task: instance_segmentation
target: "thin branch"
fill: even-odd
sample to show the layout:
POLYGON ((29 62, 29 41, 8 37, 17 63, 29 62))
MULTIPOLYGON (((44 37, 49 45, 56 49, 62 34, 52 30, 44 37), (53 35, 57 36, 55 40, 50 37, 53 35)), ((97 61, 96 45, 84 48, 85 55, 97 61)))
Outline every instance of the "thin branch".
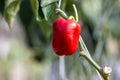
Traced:
MULTIPOLYGON (((96 68, 97 71, 100 73, 101 76, 99 76, 101 80, 101 76, 102 76, 103 79, 105 80, 109 80, 109 75, 112 72, 112 69, 110 67, 108 67, 107 68, 105 67, 105 68, 100 67, 96 62, 93 60, 83 40, 82 40, 82 37, 80 36, 79 42, 80 42, 80 49, 81 49, 80 56, 84 57, 92 65, 96 68), (106 72, 106 71, 108 71, 106 72)), ((98 75, 99 75, 99 74, 98 75)))
POLYGON ((59 9, 61 5, 61 1, 63 0, 59 0, 58 3, 58 7, 59 9))

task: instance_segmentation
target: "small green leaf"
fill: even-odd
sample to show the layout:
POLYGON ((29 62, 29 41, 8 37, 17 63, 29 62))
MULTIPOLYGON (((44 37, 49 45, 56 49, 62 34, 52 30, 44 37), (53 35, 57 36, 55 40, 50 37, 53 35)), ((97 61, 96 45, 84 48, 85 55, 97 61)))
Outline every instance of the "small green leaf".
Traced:
POLYGON ((31 0, 31 4, 33 11, 34 14, 37 21, 40 21, 44 19, 44 17, 40 4, 39 0, 31 0))
POLYGON ((7 5, 5 9, 5 14, 4 12, 5 16, 5 19, 11 29, 11 27, 15 17, 19 10, 20 6, 21 0, 16 0, 14 1, 13 1, 9 4, 7 5))
POLYGON ((44 7, 51 4, 52 3, 59 1, 57 0, 41 0, 41 6, 44 7))
POLYGON ((44 14, 45 20, 49 20, 48 19, 55 7, 55 5, 53 4, 51 4, 47 6, 42 8, 42 10, 44 14))

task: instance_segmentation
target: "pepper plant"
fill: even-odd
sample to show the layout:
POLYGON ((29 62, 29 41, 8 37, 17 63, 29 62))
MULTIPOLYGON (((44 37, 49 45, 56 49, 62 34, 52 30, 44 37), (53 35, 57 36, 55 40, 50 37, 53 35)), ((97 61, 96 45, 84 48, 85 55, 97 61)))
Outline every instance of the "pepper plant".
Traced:
MULTIPOLYGON (((35 18, 38 23, 42 22, 43 20, 47 21, 52 14, 52 13, 56 13, 57 14, 59 18, 53 21, 55 22, 50 24, 53 25, 53 33, 52 46, 53 50, 55 54, 56 52, 57 56, 68 56, 66 57, 73 56, 76 52, 79 47, 79 57, 82 57, 86 59, 96 70, 101 80, 110 80, 109 76, 112 70, 109 66, 101 67, 94 61, 89 52, 82 38, 81 34, 82 30, 81 26, 78 22, 78 16, 79 16, 75 5, 73 4, 74 13, 75 14, 69 14, 73 16, 69 16, 61 9, 61 0, 30 0, 31 5, 33 13, 35 18), (76 16, 74 17, 73 15, 74 15, 76 16)), ((14 21, 14 19, 19 11, 20 10, 20 6, 23 0, 6 0, 6 4, 4 13, 6 22, 7 22, 10 28, 12 28, 12 25, 14 21)))

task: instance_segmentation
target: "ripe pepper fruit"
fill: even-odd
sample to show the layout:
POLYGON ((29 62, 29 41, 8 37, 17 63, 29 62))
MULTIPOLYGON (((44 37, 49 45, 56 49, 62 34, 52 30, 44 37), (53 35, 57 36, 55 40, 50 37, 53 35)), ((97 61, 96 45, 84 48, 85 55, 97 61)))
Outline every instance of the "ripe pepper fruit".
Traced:
POLYGON ((81 31, 81 28, 79 24, 74 20, 70 19, 66 20, 62 18, 59 18, 54 22, 53 27, 53 34, 52 47, 55 53, 59 56, 64 56, 62 55, 69 56, 75 54, 76 50, 77 52, 78 43, 81 31))

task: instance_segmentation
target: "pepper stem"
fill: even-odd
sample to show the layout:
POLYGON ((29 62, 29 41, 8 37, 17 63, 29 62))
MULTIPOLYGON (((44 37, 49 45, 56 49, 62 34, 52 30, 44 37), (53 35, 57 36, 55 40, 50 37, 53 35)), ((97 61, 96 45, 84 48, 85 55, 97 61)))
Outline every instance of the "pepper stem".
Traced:
POLYGON ((77 9, 74 3, 73 5, 74 12, 75 14, 75 19, 77 23, 78 21, 78 14, 77 9))
POLYGON ((66 19, 68 19, 68 17, 66 13, 62 10, 60 8, 61 4, 61 0, 58 0, 58 7, 56 9, 56 13, 60 15, 66 19))
POLYGON ((56 13, 57 13, 66 19, 68 19, 68 17, 64 11, 59 8, 56 9, 56 13))

